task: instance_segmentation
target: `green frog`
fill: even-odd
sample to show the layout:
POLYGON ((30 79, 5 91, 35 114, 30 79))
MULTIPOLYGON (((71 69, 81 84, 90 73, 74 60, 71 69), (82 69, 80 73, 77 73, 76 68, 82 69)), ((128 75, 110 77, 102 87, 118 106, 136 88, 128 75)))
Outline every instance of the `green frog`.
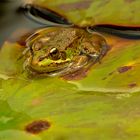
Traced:
POLYGON ((49 27, 51 28, 47 28, 37 31, 26 40, 26 47, 27 47, 23 53, 25 58, 24 67, 24 69, 28 71, 30 74, 37 75, 45 75, 50 76, 65 75, 71 73, 73 73, 77 71, 83 67, 87 67, 101 60, 101 59, 106 53, 108 49, 108 47, 104 37, 97 33, 90 33, 87 31, 81 28, 77 28, 71 27, 72 28, 60 27, 49 27))

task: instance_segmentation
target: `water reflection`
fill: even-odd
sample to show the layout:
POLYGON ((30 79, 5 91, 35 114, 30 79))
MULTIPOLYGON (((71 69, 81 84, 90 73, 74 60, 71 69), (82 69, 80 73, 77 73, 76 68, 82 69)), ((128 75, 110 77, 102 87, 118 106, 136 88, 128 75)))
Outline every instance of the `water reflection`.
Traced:
POLYGON ((3 42, 12 37, 13 39, 12 34, 18 30, 26 30, 35 28, 40 27, 40 25, 32 21, 25 17, 21 9, 19 8, 23 5, 23 1, 21 0, 0 0, 0 32, 1 30, 0 37, 0 47, 3 43, 3 42))

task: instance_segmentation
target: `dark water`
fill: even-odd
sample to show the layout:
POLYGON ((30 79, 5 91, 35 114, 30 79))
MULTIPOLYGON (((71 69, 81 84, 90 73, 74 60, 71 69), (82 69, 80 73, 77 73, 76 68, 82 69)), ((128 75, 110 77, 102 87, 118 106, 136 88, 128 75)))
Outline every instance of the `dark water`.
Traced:
MULTIPOLYGON (((42 26, 40 25, 35 22, 34 22, 26 17, 20 7, 24 4, 23 3, 22 0, 0 0, 0 47, 3 43, 3 42, 7 40, 7 39, 12 37, 13 33, 19 30, 26 30, 31 29, 29 30, 42 26)), ((20 33, 19 36, 21 35, 20 33)))

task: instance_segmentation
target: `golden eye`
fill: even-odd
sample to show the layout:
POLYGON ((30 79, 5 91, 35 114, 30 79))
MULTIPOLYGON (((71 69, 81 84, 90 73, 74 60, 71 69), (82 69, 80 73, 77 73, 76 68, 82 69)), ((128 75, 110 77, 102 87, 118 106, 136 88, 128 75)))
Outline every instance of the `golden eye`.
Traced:
POLYGON ((60 58, 60 54, 58 49, 56 48, 52 48, 50 51, 50 56, 52 60, 58 60, 60 58))

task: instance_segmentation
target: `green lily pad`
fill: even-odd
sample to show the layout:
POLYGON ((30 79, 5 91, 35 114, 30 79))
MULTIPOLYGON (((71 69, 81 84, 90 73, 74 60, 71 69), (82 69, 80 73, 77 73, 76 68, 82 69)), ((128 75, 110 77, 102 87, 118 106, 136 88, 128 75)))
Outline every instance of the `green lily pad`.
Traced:
POLYGON ((1 106, 0 117, 0 138, 3 140, 13 140, 17 139, 26 140, 40 140, 51 139, 55 140, 62 139, 66 140, 71 139, 80 139, 84 140, 91 139, 113 139, 117 140, 126 139, 140 139, 139 126, 140 121, 139 116, 139 80, 138 75, 140 67, 139 62, 140 41, 128 40, 106 35, 105 36, 110 48, 108 53, 99 64, 93 65, 87 73, 87 76, 79 80, 71 79, 66 80, 66 79, 57 77, 51 78, 45 77, 47 78, 32 79, 28 78, 24 73, 22 65, 24 63, 18 59, 24 47, 14 43, 6 42, 3 46, 0 53, 0 94, 0 102, 1 106), (40 130, 36 122, 40 123, 42 121, 49 122, 49 126, 45 129, 45 127, 40 130), (33 133, 37 128, 38 133, 33 133))
POLYGON ((139 17, 140 13, 139 9, 140 1, 138 0, 119 0, 115 1, 111 0, 68 0, 64 2, 63 0, 34 0, 33 3, 42 7, 45 7, 63 16, 69 20, 73 23, 80 26, 90 26, 100 24, 109 24, 125 26, 140 26, 140 19, 139 17))

